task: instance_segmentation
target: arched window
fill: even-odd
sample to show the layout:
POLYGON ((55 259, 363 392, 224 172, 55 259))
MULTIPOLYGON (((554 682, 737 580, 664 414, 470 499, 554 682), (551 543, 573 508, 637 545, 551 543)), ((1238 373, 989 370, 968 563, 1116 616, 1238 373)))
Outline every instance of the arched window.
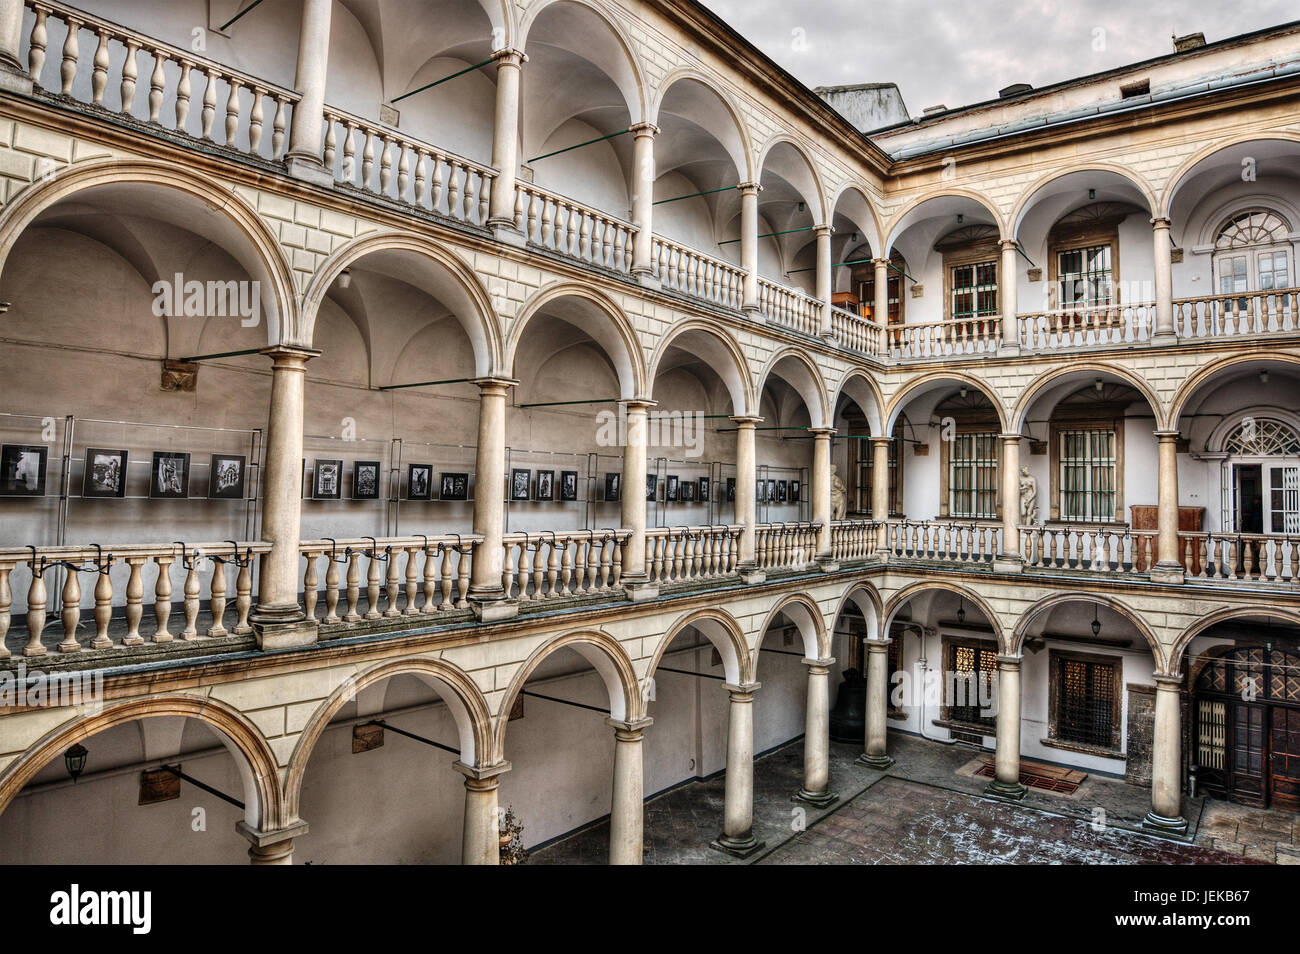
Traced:
POLYGON ((1300 432, 1290 424, 1274 418, 1245 417, 1240 424, 1229 431, 1223 441, 1223 450, 1227 457, 1224 463, 1224 522, 1238 532, 1300 534, 1300 436, 1300 432))
POLYGON ((1233 429, 1224 441, 1224 450, 1228 455, 1262 457, 1300 455, 1300 434, 1291 426, 1281 421, 1272 419, 1247 418, 1240 427, 1233 429))
POLYGON ((1215 237, 1214 270, 1219 294, 1232 294, 1289 287, 1291 271, 1290 224, 1278 214, 1262 207, 1236 213, 1221 226, 1215 237))

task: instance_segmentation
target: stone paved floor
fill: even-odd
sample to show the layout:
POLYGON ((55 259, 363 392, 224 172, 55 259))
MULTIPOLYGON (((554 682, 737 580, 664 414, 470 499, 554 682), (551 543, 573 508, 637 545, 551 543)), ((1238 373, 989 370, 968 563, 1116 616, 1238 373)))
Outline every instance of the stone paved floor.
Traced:
MULTIPOLYGON (((766 849, 742 861, 708 847, 720 830, 723 808, 724 777, 684 785, 647 802, 645 812, 645 864, 918 863, 1227 864, 1271 860, 1262 853, 1268 836, 1282 841, 1281 821, 1261 821, 1249 812, 1214 824, 1221 846, 1197 837, 1197 844, 1154 838, 1137 830, 1150 802, 1147 789, 1092 775, 1069 796, 1031 790, 1023 802, 1011 805, 980 797, 989 780, 975 775, 982 752, 965 746, 949 746, 906 735, 890 735, 890 754, 898 761, 883 773, 853 764, 861 749, 832 742, 830 779, 841 800, 823 810, 791 801, 790 796, 800 786, 803 744, 799 740, 756 760, 754 830, 766 849), (1230 837, 1240 850, 1225 847, 1230 837)), ((607 860, 608 822, 602 823, 532 853, 534 864, 603 864, 607 860)), ((1186 799, 1184 809, 1193 833, 1197 832, 1205 800, 1186 799)), ((1288 838, 1295 836, 1297 817, 1289 815, 1288 838)))
POLYGON ((1219 800, 1209 800, 1206 805, 1196 837, 1196 844, 1250 859, 1292 865, 1300 864, 1300 814, 1283 810, 1253 808, 1219 800))

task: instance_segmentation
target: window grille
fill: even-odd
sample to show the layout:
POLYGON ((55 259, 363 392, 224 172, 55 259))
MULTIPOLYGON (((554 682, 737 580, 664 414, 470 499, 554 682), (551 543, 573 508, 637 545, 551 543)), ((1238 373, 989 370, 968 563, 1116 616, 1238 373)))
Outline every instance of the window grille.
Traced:
POLYGON ((1114 521, 1116 515, 1117 440, 1115 431, 1106 429, 1064 430, 1060 436, 1060 452, 1061 520, 1100 522, 1114 521))
POLYGON ((963 645, 951 646, 950 691, 955 690, 955 697, 949 699, 950 704, 948 712, 950 721, 990 727, 996 727, 996 716, 984 715, 979 702, 981 687, 985 697, 991 700, 993 687, 996 683, 997 676, 996 651, 991 648, 963 645))
POLYGON ((952 266, 952 289, 951 318, 956 319, 980 318, 996 315, 998 311, 998 294, 997 267, 995 261, 952 266))
POLYGON ((956 517, 992 519, 996 517, 998 464, 998 441, 996 432, 958 433, 951 444, 949 465, 950 515, 956 517))
POLYGON ((1063 658, 1060 662, 1057 720, 1057 737, 1062 740, 1107 748, 1114 746, 1114 717, 1116 697, 1116 668, 1114 664, 1063 658))
POLYGON ((1058 287, 1058 301, 1061 308, 1085 308, 1112 304, 1113 286, 1112 251, 1110 244, 1059 251, 1057 261, 1058 287))

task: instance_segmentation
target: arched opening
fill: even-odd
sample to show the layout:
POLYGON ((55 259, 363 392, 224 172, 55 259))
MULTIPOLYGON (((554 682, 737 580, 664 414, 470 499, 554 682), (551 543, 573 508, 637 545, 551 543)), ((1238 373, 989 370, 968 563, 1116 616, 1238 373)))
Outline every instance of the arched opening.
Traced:
MULTIPOLYGON (((879 392, 864 371, 851 372, 842 383, 835 399, 833 421, 836 429, 832 455, 832 518, 870 519, 873 514, 874 460, 873 438, 881 436, 883 409, 879 392), (842 494, 843 507, 837 506, 836 493, 842 494), (838 477, 842 486, 835 485, 838 477)), ((890 444, 888 460, 888 508, 891 516, 901 516, 903 505, 899 470, 906 423, 901 417, 893 430, 894 441, 890 444)))
MULTIPOLYGON (((873 263, 878 229, 874 210, 864 192, 851 186, 842 191, 836 199, 830 223, 834 231, 831 237, 832 291, 832 305, 880 323, 886 320, 875 314, 875 271, 873 263)), ((902 303, 900 279, 902 275, 895 271, 889 278, 889 324, 901 319, 902 303)))
MULTIPOLYGON (((801 148, 790 140, 779 140, 767 150, 761 161, 759 183, 762 189, 758 196, 758 270, 762 280, 793 287, 811 296, 815 290, 815 270, 816 228, 824 222, 822 189, 814 168, 801 148)), ((739 228, 739 213, 733 226, 739 228)))
POLYGON ((788 351, 770 362, 759 387, 758 400, 764 423, 759 425, 756 443, 757 476, 756 501, 759 523, 811 520, 812 495, 811 478, 815 436, 809 430, 828 427, 825 386, 811 360, 798 352, 788 351))

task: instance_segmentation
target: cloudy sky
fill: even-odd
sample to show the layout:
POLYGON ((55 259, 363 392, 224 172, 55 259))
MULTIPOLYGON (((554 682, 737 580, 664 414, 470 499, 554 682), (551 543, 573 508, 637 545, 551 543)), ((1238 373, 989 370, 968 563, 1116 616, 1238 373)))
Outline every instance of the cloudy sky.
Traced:
POLYGON ((953 107, 995 97, 998 89, 1019 81, 1038 86, 1172 52, 1171 36, 1202 31, 1209 42, 1300 17, 1297 0, 1014 0, 703 0, 704 4, 809 87, 870 82, 896 82, 911 115, 938 103, 953 107))

